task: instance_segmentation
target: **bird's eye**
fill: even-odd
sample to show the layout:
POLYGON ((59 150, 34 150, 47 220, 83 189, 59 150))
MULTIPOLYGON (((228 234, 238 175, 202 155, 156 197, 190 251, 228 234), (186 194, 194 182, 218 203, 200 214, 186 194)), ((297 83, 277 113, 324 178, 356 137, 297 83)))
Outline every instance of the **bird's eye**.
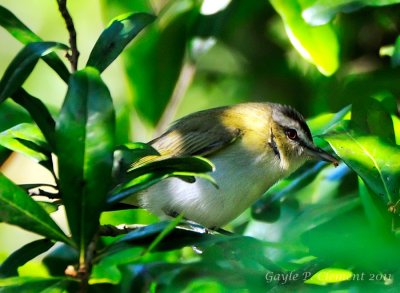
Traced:
POLYGON ((285 129, 286 136, 290 139, 292 140, 296 140, 298 137, 297 131, 294 129, 287 129, 286 131, 285 129))

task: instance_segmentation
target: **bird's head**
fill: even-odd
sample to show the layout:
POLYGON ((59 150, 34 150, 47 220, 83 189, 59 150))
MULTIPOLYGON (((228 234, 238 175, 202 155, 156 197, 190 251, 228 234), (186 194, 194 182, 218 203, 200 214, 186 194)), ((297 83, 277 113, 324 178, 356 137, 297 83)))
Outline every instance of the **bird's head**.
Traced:
POLYGON ((291 107, 284 105, 270 103, 272 119, 269 144, 281 161, 281 167, 287 169, 295 169, 306 161, 312 159, 323 160, 334 163, 335 167, 338 163, 338 160, 330 154, 319 148, 315 145, 309 128, 301 114, 291 107))

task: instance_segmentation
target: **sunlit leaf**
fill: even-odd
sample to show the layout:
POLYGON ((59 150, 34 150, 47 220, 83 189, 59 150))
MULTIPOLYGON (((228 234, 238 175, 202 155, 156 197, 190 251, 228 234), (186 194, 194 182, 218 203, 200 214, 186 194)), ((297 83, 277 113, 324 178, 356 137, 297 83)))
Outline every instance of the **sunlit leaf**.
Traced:
POLYGON ((45 252, 51 248, 55 243, 47 239, 39 239, 41 240, 36 240, 27 244, 15 251, 1 264, 0 269, 0 277, 4 278, 18 275, 18 268, 37 256, 45 252))
POLYGON ((339 0, 332 1, 328 0, 317 0, 309 7, 302 14, 304 18, 309 24, 314 25, 323 25, 331 21, 334 16, 338 13, 342 12, 347 13, 355 11, 364 7, 371 6, 383 6, 400 3, 399 0, 339 0))
POLYGON ((301 55, 307 60, 316 66, 321 73, 328 76, 333 74, 339 66, 339 46, 337 37, 331 25, 327 24, 320 26, 312 26, 306 23, 302 16, 302 10, 301 1, 297 0, 270 0, 272 5, 282 18, 288 36, 292 44, 301 55))
POLYGON ((345 122, 335 126, 335 131, 323 136, 329 143, 339 157, 352 169, 361 177, 368 186, 373 191, 388 204, 397 202, 399 197, 400 183, 400 147, 390 143, 379 137, 358 132, 358 130, 350 129, 345 122))
POLYGON ((327 269, 320 270, 309 279, 304 282, 308 284, 325 285, 329 283, 337 283, 349 280, 352 278, 353 274, 351 271, 343 269, 335 268, 325 268, 327 269))
POLYGON ((129 13, 131 14, 122 15, 112 20, 110 25, 103 31, 96 43, 88 59, 87 66, 96 67, 101 72, 105 70, 120 54, 128 44, 141 30, 154 21, 155 17, 152 15, 145 13, 129 13))
POLYGON ((8 97, 12 95, 21 87, 32 71, 40 58, 45 55, 48 54, 56 49, 68 50, 67 46, 63 44, 54 42, 34 42, 27 45, 19 52, 9 65, 6 70, 0 82, 0 102, 2 102, 8 97))
POLYGON ((44 137, 42 133, 36 125, 27 123, 23 123, 18 125, 0 133, 0 145, 1 145, 9 149, 23 154, 33 158, 39 162, 49 160, 50 150, 44 137))
POLYGON ((51 239, 71 244, 70 239, 66 236, 58 226, 44 210, 22 189, 13 183, 3 175, 0 174, 0 204, 2 208, 0 210, 0 221, 15 225, 32 232, 42 235, 51 239))
POLYGON ((114 110, 111 97, 108 89, 101 79, 98 70, 88 67, 71 75, 67 94, 58 119, 56 129, 57 147, 59 166, 60 189, 65 207, 69 224, 73 238, 80 248, 81 253, 91 240, 95 233, 99 224, 99 216, 105 204, 106 196, 111 184, 111 175, 113 159, 115 120, 114 110))
MULTIPOLYGON (((0 5, 0 25, 4 28, 18 40, 24 44, 28 44, 32 42, 39 42, 43 40, 34 33, 14 15, 14 14, 4 7, 0 5)), ((68 69, 58 56, 53 52, 52 52, 47 55, 42 57, 45 62, 52 68, 56 71, 59 76, 66 82, 68 82, 69 74, 70 76, 68 69)))

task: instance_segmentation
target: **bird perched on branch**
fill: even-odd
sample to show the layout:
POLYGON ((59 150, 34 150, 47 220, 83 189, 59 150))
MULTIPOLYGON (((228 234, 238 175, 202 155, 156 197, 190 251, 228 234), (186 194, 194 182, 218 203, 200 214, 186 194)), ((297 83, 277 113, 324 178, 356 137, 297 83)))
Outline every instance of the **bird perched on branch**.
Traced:
POLYGON ((173 157, 188 156, 203 156, 209 159, 215 166, 215 171, 211 173, 218 185, 218 189, 206 179, 199 178, 193 183, 189 183, 177 178, 169 178, 154 185, 138 195, 138 201, 140 206, 159 216, 175 216, 182 213, 186 219, 193 221, 211 229, 220 228, 238 216, 258 199, 274 184, 281 179, 289 175, 307 161, 313 159, 329 161, 337 166, 338 162, 336 158, 314 145, 311 133, 302 115, 291 107, 273 103, 244 103, 231 106, 221 107, 198 112, 186 116, 175 122, 169 130, 149 143, 163 156, 173 157))

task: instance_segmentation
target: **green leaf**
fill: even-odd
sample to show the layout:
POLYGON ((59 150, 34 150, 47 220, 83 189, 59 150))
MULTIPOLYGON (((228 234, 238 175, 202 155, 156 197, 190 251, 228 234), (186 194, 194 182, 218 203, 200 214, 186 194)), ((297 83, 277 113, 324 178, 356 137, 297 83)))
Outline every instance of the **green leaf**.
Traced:
POLYGON ((19 52, 9 65, 6 70, 0 82, 0 103, 4 101, 8 97, 12 95, 20 88, 31 73, 39 59, 43 56, 51 52, 56 49, 68 50, 67 46, 63 44, 55 42, 34 42, 27 45, 19 52))
MULTIPOLYGON (((10 100, 8 100, 0 104, 0 131, 3 131, 17 124, 25 122, 31 122, 29 115, 20 107, 14 103, 10 100)), ((11 151, 4 147, 0 146, 0 165, 4 163, 4 162, 8 157, 11 153, 11 151)))
POLYGON ((301 55, 304 58, 316 66, 321 73, 328 76, 332 75, 339 68, 339 45, 337 37, 334 30, 330 24, 326 24, 321 26, 312 26, 306 23, 302 16, 302 9, 305 8, 301 6, 302 1, 296 0, 270 0, 271 4, 281 17, 284 23, 287 34, 292 44, 301 55))
POLYGON ((131 13, 129 14, 123 15, 116 17, 106 29, 102 33, 96 43, 88 59, 87 66, 91 66, 96 68, 101 72, 105 70, 120 54, 132 39, 142 30, 148 25, 154 21, 155 16, 145 13, 131 13))
POLYGON ((2 207, 0 210, 0 221, 15 225, 32 232, 42 235, 51 239, 71 244, 70 240, 46 212, 22 189, 9 180, 4 175, 0 174, 0 206, 2 207))
POLYGON ((59 277, 11 277, 10 278, 0 279, 0 284, 1 292, 4 293, 30 292, 65 292, 65 288, 71 283, 76 283, 76 280, 71 278, 59 277))
POLYGON ((339 0, 332 1, 330 0, 318 0, 313 3, 313 5, 304 10, 302 15, 307 22, 312 25, 322 25, 327 23, 332 20, 335 15, 342 12, 347 13, 355 11, 364 7, 370 6, 374 6, 376 7, 390 5, 400 3, 399 0, 339 0))
POLYGON ((390 113, 387 111, 382 103, 374 99, 370 98, 366 98, 355 101, 352 107, 351 122, 351 127, 358 130, 362 131, 367 134, 374 135, 387 140, 394 143, 395 141, 395 137, 393 123, 390 113))
MULTIPOLYGON (((28 44, 34 42, 40 42, 43 40, 34 33, 24 24, 11 12, 4 7, 0 5, 0 26, 4 27, 4 28, 18 40, 24 44, 28 44)), ((70 75, 68 69, 58 56, 53 52, 52 52, 47 55, 43 56, 43 60, 52 68, 56 71, 59 76, 67 83, 70 75)))
POLYGON ((42 101, 34 97, 25 91, 25 90, 21 88, 12 95, 12 99, 27 110, 32 118, 38 126, 46 139, 48 143, 51 148, 52 152, 56 153, 55 148, 55 122, 46 106, 44 105, 42 101))
POLYGON ((39 239, 41 240, 36 240, 27 244, 15 251, 1 264, 0 269, 0 277, 3 278, 7 277, 18 276, 18 268, 37 256, 45 252, 51 248, 55 243, 47 239, 39 239))
POLYGON ((99 216, 105 205, 107 193, 110 189, 113 158, 115 123, 115 115, 111 97, 108 89, 101 79, 98 70, 94 68, 88 67, 71 75, 66 97, 60 113, 56 128, 57 148, 59 163, 59 169, 60 189, 66 210, 68 221, 74 240, 80 248, 81 257, 84 250, 96 232, 99 224, 99 216))
POLYGON ((187 42, 190 37, 190 30, 189 25, 193 19, 197 14, 193 7, 195 1, 187 0, 171 2, 158 17, 156 22, 147 29, 145 34, 142 35, 140 42, 135 42, 125 50, 126 62, 125 63, 127 74, 134 96, 133 102, 136 110, 150 125, 155 126, 163 113, 171 97, 180 74, 186 51, 187 42))
POLYGON ((22 123, 0 133, 0 145, 1 145, 9 149, 23 154, 33 158, 39 162, 48 161, 50 158, 50 150, 48 145, 41 131, 36 125, 28 123, 22 123))
POLYGON ((391 63, 392 67, 396 67, 400 66, 400 37, 397 37, 394 47, 393 54, 391 56, 391 63))
POLYGON ((120 183, 125 180, 127 175, 127 170, 131 168, 132 164, 136 162, 140 159, 147 156, 158 156, 160 155, 157 150, 156 150, 148 144, 136 142, 137 143, 128 143, 117 147, 114 153, 114 157, 113 172, 114 181, 120 183))
POLYGON ((386 204, 392 203, 396 203, 399 197, 400 183, 400 147, 381 138, 372 135, 368 135, 362 132, 349 128, 347 123, 344 121, 336 126, 334 131, 323 136, 329 143, 337 155, 352 169, 360 176, 370 189, 383 199, 386 204))
POLYGON ((370 223, 372 227, 373 227, 382 234, 386 231, 391 231, 391 217, 385 204, 381 201, 379 201, 377 195, 369 188, 365 184, 360 177, 358 177, 359 193, 360 197, 366 216, 370 223))
POLYGON ((108 203, 111 204, 115 203, 139 191, 143 190, 164 179, 175 176, 190 182, 194 182, 193 177, 200 177, 209 181, 216 186, 218 186, 210 174, 204 174, 207 172, 212 172, 214 168, 213 164, 206 159, 198 157, 187 157, 185 158, 171 158, 153 162, 131 169, 128 174, 128 180, 114 188, 108 199, 108 203))

